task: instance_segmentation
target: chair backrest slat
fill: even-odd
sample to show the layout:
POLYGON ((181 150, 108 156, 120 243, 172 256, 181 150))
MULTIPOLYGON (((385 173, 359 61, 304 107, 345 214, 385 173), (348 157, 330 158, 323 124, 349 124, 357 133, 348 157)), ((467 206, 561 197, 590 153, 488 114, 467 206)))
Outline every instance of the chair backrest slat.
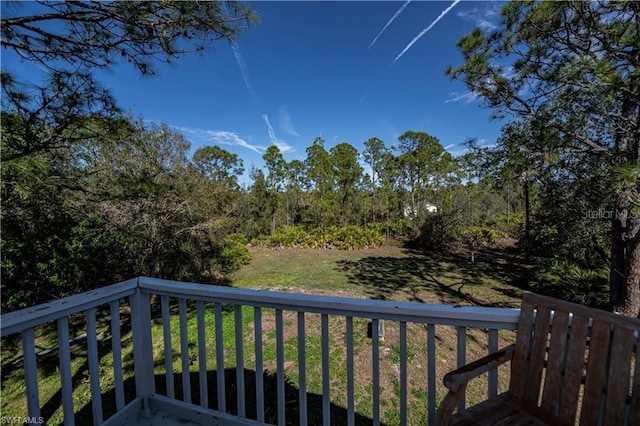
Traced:
POLYGON ((611 329, 610 324, 602 321, 594 320, 591 329, 591 336, 588 354, 587 366, 584 389, 584 393, 580 423, 585 424, 590 421, 593 425, 595 419, 597 419, 602 409, 602 392, 606 382, 606 373, 608 369, 607 358, 610 346, 610 339, 611 329))
POLYGON ((566 358, 567 359, 562 386, 562 393, 560 401, 559 420, 561 424, 570 424, 575 421, 579 398, 585 367, 585 353, 588 331, 588 319, 581 316, 577 317, 573 316, 571 325, 566 358))
POLYGON ((533 341, 530 358, 528 364, 528 381, 525 390, 523 403, 525 407, 534 410, 538 405, 542 380, 543 371, 545 364, 548 345, 551 310, 547 306, 538 305, 533 330, 533 341))
POLYGON ((606 424, 618 425, 623 424, 625 413, 621 408, 626 406, 628 396, 630 395, 630 382, 634 341, 634 333, 632 329, 623 327, 614 327, 611 342, 608 377, 607 378, 604 418, 606 424))
POLYGON ((569 331, 569 316, 568 312, 556 310, 554 313, 553 324, 551 332, 551 339, 548 352, 548 359, 543 389, 542 400, 542 407, 549 407, 551 414, 558 415, 560 392, 563 379, 563 373, 566 369, 569 362, 567 350, 569 331))
POLYGON ((640 365, 637 363, 640 362, 640 341, 636 340, 635 355, 634 375, 632 385, 632 391, 631 404, 628 424, 633 425, 640 425, 640 365))
POLYGON ((527 303, 523 298, 519 319, 519 323, 514 352, 511 365, 511 376, 509 392, 513 399, 520 400, 523 398, 527 380, 528 366, 528 359, 530 352, 534 309, 534 305, 527 303))

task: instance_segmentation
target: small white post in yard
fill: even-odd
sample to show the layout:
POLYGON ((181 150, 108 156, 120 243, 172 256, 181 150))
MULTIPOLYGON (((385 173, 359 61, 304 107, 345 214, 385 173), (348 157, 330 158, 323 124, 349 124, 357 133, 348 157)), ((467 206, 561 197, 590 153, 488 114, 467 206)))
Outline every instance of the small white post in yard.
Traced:
MULTIPOLYGON (((385 321, 381 319, 377 321, 378 326, 377 328, 378 334, 378 338, 380 341, 384 342, 385 338, 385 324, 384 326, 385 321)), ((374 333, 373 332, 373 321, 370 321, 367 325, 367 337, 369 338, 373 338, 374 333)))

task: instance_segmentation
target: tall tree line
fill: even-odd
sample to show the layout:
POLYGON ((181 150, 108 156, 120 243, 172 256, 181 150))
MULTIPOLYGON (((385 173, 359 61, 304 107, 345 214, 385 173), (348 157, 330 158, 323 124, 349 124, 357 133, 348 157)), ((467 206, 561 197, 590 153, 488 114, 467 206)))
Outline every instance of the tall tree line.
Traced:
MULTIPOLYGON (((316 138, 306 150, 306 159, 287 162, 276 146, 270 146, 264 155, 266 172, 255 169, 250 175, 252 180, 248 192, 254 201, 260 199, 265 208, 261 213, 263 226, 257 232, 274 232, 278 226, 286 224, 297 224, 314 227, 357 225, 406 219, 418 220, 428 214, 428 204, 437 205, 444 190, 463 181, 465 174, 460 161, 444 150, 438 139, 423 132, 408 131, 400 137, 398 147, 388 146, 379 138, 373 137, 363 143, 365 148, 361 154, 353 145, 346 142, 339 143, 327 150, 323 138, 316 138)), ((259 219, 255 217, 247 222, 253 224, 259 219)), ((253 208, 245 211, 257 211, 253 208)))

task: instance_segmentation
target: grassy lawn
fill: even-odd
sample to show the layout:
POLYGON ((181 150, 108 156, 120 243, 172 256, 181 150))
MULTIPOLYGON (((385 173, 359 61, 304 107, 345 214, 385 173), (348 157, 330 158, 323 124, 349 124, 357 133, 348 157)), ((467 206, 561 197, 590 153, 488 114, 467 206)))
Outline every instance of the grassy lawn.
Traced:
MULTIPOLYGON (((252 262, 232 276, 233 287, 350 297, 483 306, 517 307, 527 269, 504 251, 479 253, 474 264, 464 255, 426 255, 395 244, 372 249, 347 251, 332 250, 251 248, 252 262)), ((383 424, 397 424, 399 420, 399 324, 388 320, 385 325, 385 338, 380 344, 380 411, 383 424)), ((408 424, 426 424, 426 325, 408 324, 408 424)), ((371 339, 367 338, 367 319, 354 318, 355 397, 358 424, 368 424, 372 415, 372 358, 371 339)), ((345 317, 329 317, 331 414, 335 424, 341 424, 346 414, 346 356, 345 317)), ((320 421, 322 386, 321 317, 316 314, 305 314, 305 344, 306 358, 307 396, 311 425, 320 421)), ((4 339, 2 347, 2 416, 25 416, 24 386, 20 344, 18 339, 4 339)), ((298 407, 298 357, 297 312, 283 311, 283 328, 288 423, 295 424, 298 407)), ((267 421, 275 421, 277 409, 275 397, 276 345, 275 312, 264 308, 262 319, 267 421)), ((60 377, 55 359, 39 361, 40 401, 48 424, 60 424, 62 420, 59 389, 60 377)), ((254 313, 252 308, 242 308, 242 325, 247 415, 255 416, 255 394, 254 313)), ((77 424, 91 423, 90 398, 86 351, 82 349, 73 353, 74 405, 77 411, 77 424)), ((222 322, 228 411, 236 413, 234 315, 232 307, 226 307, 222 322)), ((441 375, 455 367, 457 338, 454 328, 438 326, 436 336, 438 401, 442 398, 441 375)), ((217 408, 214 305, 207 303, 205 309, 207 372, 210 406, 217 408)), ((198 404, 198 351, 195 303, 189 301, 187 326, 192 401, 198 404)), ((113 412, 113 362, 110 350, 111 343, 108 338, 100 342, 101 389, 105 395, 105 414, 113 412)), ((165 390, 164 359, 161 319, 158 311, 152 327, 154 360, 157 391, 162 394, 165 390)), ((172 300, 171 325, 174 379, 177 397, 182 395, 179 323, 176 300, 172 300)), ((128 372, 125 381, 128 402, 133 396, 131 337, 126 318, 123 314, 123 363, 128 372)), ((486 354, 486 333, 480 330, 467 330, 467 360, 486 354)), ((39 349, 56 346, 55 325, 37 329, 39 349)), ((486 378, 467 390, 470 402, 482 400, 486 392, 486 378)), ((82 333, 83 317, 72 318, 75 335, 82 333)), ((108 335, 108 312, 104 312, 99 328, 108 335)), ((511 333, 500 333, 500 347, 512 340, 511 333)))
POLYGON ((252 262, 233 275, 232 282, 233 287, 349 296, 374 299, 415 301, 425 303, 464 304, 482 306, 517 307, 527 271, 519 259, 504 251, 487 251, 477 254, 473 264, 465 254, 426 254, 394 244, 365 250, 322 250, 287 248, 276 250, 260 247, 251 248, 252 262))

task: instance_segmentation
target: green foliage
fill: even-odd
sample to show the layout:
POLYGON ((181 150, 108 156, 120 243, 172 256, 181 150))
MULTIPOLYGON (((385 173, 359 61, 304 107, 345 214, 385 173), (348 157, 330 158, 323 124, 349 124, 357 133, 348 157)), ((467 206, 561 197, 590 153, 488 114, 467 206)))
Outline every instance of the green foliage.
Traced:
POLYGON ((490 228, 479 226, 464 226, 458 228, 457 232, 462 242, 471 247, 475 247, 490 246, 496 244, 499 240, 508 236, 506 233, 490 228))
POLYGON ((246 236, 240 233, 233 233, 225 237, 223 241, 223 247, 218 257, 215 261, 214 265, 218 265, 222 273, 228 274, 237 271, 241 266, 249 263, 251 259, 250 253, 247 246, 248 242, 246 236))
POLYGON ((585 268, 565 260, 545 261, 538 270, 534 281, 531 285, 531 290, 535 292, 597 308, 609 309, 609 302, 608 281, 609 277, 608 268, 593 269, 585 268))
POLYGON ((636 290, 640 265, 640 218, 638 214, 640 152, 637 148, 637 120, 640 103, 637 47, 640 43, 640 28, 637 24, 640 8, 638 2, 512 2, 506 3, 501 12, 502 25, 494 28, 476 29, 459 40, 458 45, 464 59, 464 64, 446 70, 450 76, 465 83, 469 90, 479 95, 498 117, 511 116, 518 120, 506 125, 491 160, 499 164, 500 177, 523 183, 527 209, 525 247, 545 256, 552 253, 578 264, 595 268, 597 263, 608 262, 611 270, 624 271, 610 276, 611 308, 634 317, 640 312, 640 299, 636 290), (616 213, 620 218, 610 218, 607 232, 591 213, 601 208, 616 213), (603 246, 610 252, 605 255, 603 246))
MULTIPOLYGON (((246 254, 230 240, 225 242, 223 238, 237 227, 237 221, 227 216, 234 207, 228 195, 232 189, 218 186, 197 171, 185 157, 190 145, 183 137, 164 125, 145 124, 140 120, 122 118, 117 121, 127 123, 117 132, 103 132, 107 136, 74 145, 75 155, 44 152, 7 161, 2 167, 2 245, 3 309, 10 310, 62 297, 139 275, 148 275, 181 280, 206 281, 210 279, 211 259, 222 262, 215 270, 232 270, 246 260, 246 254)), ((2 138, 3 148, 10 138, 20 139, 26 129, 9 125, 2 138)), ((110 128, 109 120, 86 119, 94 129, 110 128)))
POLYGON ((302 226, 293 226, 292 225, 279 227, 274 235, 265 236, 254 239, 254 244, 265 245, 269 247, 294 247, 324 249, 340 249, 345 250, 360 249, 379 246, 385 242, 384 229, 382 225, 355 226, 351 225, 343 227, 334 226, 323 228, 316 228, 306 229, 302 226))

